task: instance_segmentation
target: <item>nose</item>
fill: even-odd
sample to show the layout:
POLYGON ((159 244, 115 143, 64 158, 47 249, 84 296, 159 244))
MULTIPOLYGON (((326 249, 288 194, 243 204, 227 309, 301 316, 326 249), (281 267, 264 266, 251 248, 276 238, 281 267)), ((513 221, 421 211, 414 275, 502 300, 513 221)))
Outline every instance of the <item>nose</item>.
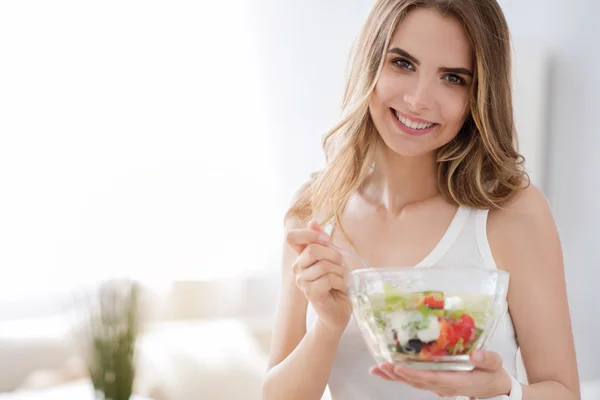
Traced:
POLYGON ((416 84, 413 90, 409 90, 404 96, 404 100, 408 105, 410 111, 416 113, 431 109, 431 104, 433 100, 431 96, 432 96, 431 84, 423 79, 419 79, 416 84))

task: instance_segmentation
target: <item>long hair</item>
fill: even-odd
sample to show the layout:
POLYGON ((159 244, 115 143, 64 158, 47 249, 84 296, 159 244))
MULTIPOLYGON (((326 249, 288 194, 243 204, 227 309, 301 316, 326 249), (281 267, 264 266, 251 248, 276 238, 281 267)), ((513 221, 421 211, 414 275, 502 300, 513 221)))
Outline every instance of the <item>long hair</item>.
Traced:
POLYGON ((455 139, 437 150, 438 184, 441 194, 450 201, 465 206, 484 209, 502 208, 530 180, 522 167, 524 159, 518 152, 513 115, 511 89, 511 50, 508 26, 503 13, 496 0, 379 0, 373 7, 354 46, 351 65, 343 98, 341 120, 323 138, 326 165, 323 170, 313 174, 311 180, 300 190, 286 215, 286 219, 294 215, 303 220, 317 217, 325 221, 335 218, 338 223, 349 198, 365 181, 373 164, 376 146, 380 138, 369 113, 369 101, 383 67, 385 54, 395 29, 407 13, 418 7, 433 7, 445 15, 451 15, 461 20, 474 53, 475 67, 469 98, 469 114, 455 139))

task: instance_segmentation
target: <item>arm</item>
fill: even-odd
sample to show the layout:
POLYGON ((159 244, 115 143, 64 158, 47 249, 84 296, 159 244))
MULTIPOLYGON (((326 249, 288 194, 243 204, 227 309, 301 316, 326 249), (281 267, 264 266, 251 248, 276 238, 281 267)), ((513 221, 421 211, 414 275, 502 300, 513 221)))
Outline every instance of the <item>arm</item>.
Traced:
MULTIPOLYGON (((297 287, 292 268, 298 253, 287 242, 284 248, 283 257, 282 284, 277 308, 268 370, 263 388, 263 400, 296 399, 317 400, 321 398, 326 387, 340 337, 342 332, 331 330, 320 323, 319 319, 307 334, 306 329, 306 313, 308 302, 301 290, 297 287)), ((286 225, 286 231, 300 227, 301 223, 293 218, 286 225)))
POLYGON ((548 204, 542 193, 532 185, 518 195, 514 202, 502 210, 490 212, 488 227, 488 237, 493 254, 499 268, 508 271, 511 276, 508 297, 509 308, 515 327, 528 377, 529 385, 523 385, 523 400, 575 400, 580 398, 579 383, 574 344, 567 298, 561 247, 556 227, 548 204))

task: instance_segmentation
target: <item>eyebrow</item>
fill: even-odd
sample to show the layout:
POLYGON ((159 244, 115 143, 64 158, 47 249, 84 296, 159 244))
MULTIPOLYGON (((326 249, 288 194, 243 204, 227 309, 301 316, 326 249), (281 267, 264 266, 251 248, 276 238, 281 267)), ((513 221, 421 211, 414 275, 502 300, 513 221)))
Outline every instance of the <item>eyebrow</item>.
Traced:
MULTIPOLYGON (((407 59, 415 64, 419 66, 420 65, 420 61, 410 54, 404 50, 397 47, 393 47, 386 52, 389 54, 396 54, 401 56, 407 59)), ((440 72, 451 73, 473 77, 472 71, 466 68, 460 67, 453 68, 447 67, 440 67, 439 70, 440 72)))

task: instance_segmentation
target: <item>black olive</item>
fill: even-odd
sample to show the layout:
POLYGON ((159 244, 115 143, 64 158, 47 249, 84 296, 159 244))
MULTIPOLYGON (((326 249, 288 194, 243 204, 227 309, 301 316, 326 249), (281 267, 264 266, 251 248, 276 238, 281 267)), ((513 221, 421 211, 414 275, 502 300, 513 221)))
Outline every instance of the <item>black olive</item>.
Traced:
POLYGON ((412 339, 408 341, 408 343, 403 346, 404 351, 408 353, 420 353, 424 345, 424 344, 421 340, 417 339, 412 339))
POLYGON ((415 349, 416 353, 420 353, 424 345, 424 344, 421 340, 417 339, 411 339, 410 341, 409 339, 409 344, 415 349))

